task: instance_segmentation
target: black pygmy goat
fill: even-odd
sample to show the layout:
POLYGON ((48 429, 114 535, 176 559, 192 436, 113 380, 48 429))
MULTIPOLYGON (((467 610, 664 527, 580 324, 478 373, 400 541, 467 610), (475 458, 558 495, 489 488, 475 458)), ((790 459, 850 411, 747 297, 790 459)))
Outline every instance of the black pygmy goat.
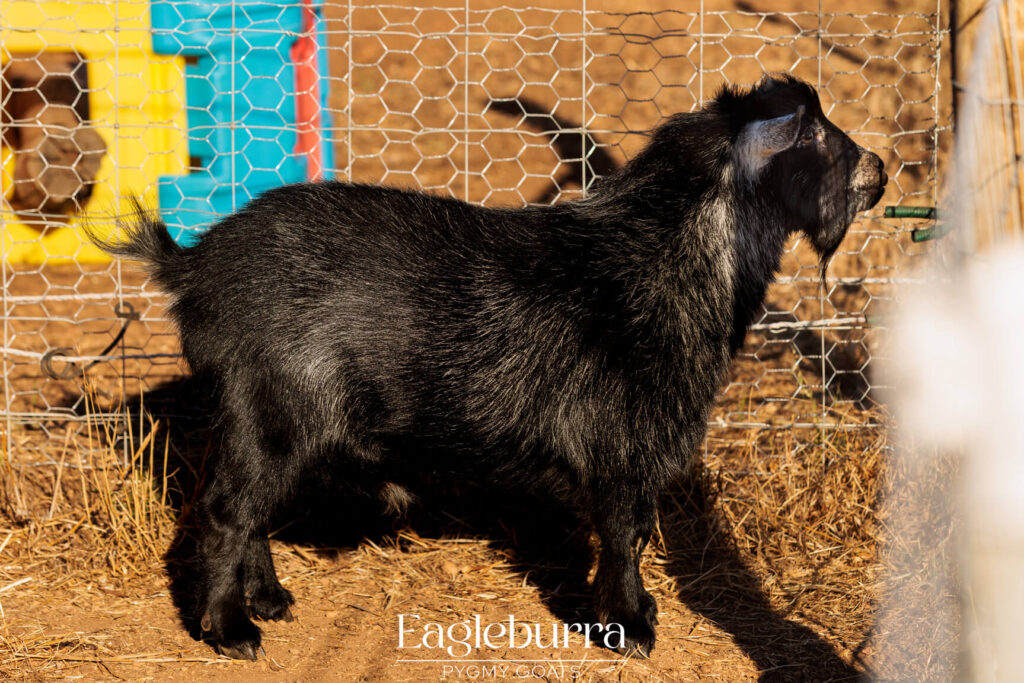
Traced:
POLYGON ((268 525, 325 468, 342 461, 374 476, 390 499, 403 499, 410 472, 459 473, 505 483, 520 482, 577 508, 593 525, 601 541, 594 591, 597 618, 624 626, 627 650, 649 651, 655 642, 656 602, 643 587, 637 564, 655 523, 657 495, 697 451, 716 392, 777 269, 787 236, 803 232, 827 264, 857 213, 878 203, 887 180, 879 157, 861 148, 824 117, 814 88, 789 76, 772 76, 751 90, 725 89, 700 112, 672 116, 655 131, 647 147, 624 168, 595 182, 588 198, 548 207, 490 209, 422 193, 335 182, 286 186, 268 192, 212 227, 192 249, 173 243, 164 225, 140 210, 123 243, 101 244, 108 252, 148 262, 154 277, 170 295, 186 358, 195 374, 212 379, 218 393, 221 452, 200 501, 200 551, 204 594, 197 618, 220 653, 255 659, 261 634, 250 618, 290 618, 291 595, 276 579, 267 539, 268 525))

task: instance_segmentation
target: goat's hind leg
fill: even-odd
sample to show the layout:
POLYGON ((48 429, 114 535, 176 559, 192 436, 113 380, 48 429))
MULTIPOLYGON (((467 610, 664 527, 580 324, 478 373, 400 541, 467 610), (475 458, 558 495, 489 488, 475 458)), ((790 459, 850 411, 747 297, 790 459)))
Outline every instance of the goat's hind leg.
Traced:
POLYGON ((244 583, 244 595, 248 612, 251 617, 263 620, 281 620, 289 622, 295 620, 290 608, 294 601, 292 594, 282 586, 276 575, 268 541, 265 532, 251 538, 246 548, 243 567, 244 583))
POLYGON ((209 640, 221 654, 234 658, 255 660, 261 642, 259 630, 246 613, 242 581, 245 552, 254 537, 252 505, 246 499, 253 494, 244 487, 241 492, 236 491, 221 477, 216 477, 204 494, 200 503, 201 519, 199 546, 205 593, 200 620, 205 639, 209 640))
POLYGON ((205 593, 200 622, 205 638, 213 644, 221 654, 240 659, 255 659, 261 643, 260 631, 250 618, 250 614, 266 618, 284 618, 292 597, 279 583, 274 573, 266 532, 271 517, 281 504, 292 484, 287 478, 299 475, 285 467, 275 468, 273 483, 268 483, 267 470, 275 460, 247 431, 231 428, 226 438, 212 478, 200 501, 199 553, 205 593))
POLYGON ((621 655, 636 651, 647 656, 654 647, 657 606, 653 597, 644 588, 639 570, 641 556, 653 532, 656 519, 656 494, 641 482, 629 483, 619 479, 598 484, 593 502, 592 519, 600 538, 601 548, 594 582, 595 608, 599 620, 606 625, 619 624, 625 634, 621 644, 611 637, 608 644, 616 644, 621 655))

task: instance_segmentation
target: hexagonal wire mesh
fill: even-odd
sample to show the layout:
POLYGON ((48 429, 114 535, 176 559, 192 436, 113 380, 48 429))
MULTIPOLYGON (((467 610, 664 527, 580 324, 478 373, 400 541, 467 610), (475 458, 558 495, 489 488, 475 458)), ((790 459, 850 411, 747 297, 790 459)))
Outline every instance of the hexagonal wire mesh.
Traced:
MULTIPOLYGON (((766 71, 789 71, 819 86, 826 114, 882 158, 892 179, 883 204, 935 204, 939 153, 950 127, 943 100, 941 58, 949 29, 938 2, 922 2, 918 12, 828 11, 758 12, 741 2, 719 8, 702 2, 683 12, 668 0, 648 0, 625 11, 587 9, 585 0, 518 9, 476 0, 453 6, 370 5, 366 3, 184 2, 40 3, 2 0, 3 124, 3 359, 5 452, 31 454, 33 462, 52 462, 64 442, 82 430, 85 388, 81 371, 115 341, 107 356, 84 372, 102 417, 117 418, 121 399, 152 389, 184 372, 173 331, 164 318, 162 294, 135 269, 110 262, 79 237, 82 220, 109 232, 127 194, 139 194, 188 239, 191 232, 264 188, 317 175, 406 186, 492 205, 568 200, 586 193, 593 178, 621 164, 642 146, 645 134, 669 114, 694 109, 723 84, 752 84, 766 71), (295 118, 302 97, 315 103, 307 121, 295 118), (295 51, 296 40, 314 37, 312 55, 295 51), (299 64, 314 78, 300 81, 299 64)), ((730 439, 733 428, 851 428, 877 425, 870 364, 876 350, 873 311, 918 251, 901 222, 882 218, 881 205, 855 224, 832 264, 827 292, 821 292, 815 255, 796 239, 787 250, 781 276, 750 336, 713 418, 711 438, 730 439)))

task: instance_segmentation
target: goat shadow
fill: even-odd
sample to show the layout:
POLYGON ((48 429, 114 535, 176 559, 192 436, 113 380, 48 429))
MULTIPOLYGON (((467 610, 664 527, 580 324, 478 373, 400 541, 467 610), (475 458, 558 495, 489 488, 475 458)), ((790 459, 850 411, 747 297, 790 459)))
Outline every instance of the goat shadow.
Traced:
POLYGON ((551 147, 559 160, 558 166, 552 170, 550 183, 543 191, 529 201, 533 204, 550 204, 558 200, 563 190, 573 186, 582 188, 597 177, 613 173, 619 166, 614 157, 589 132, 580 133, 582 126, 549 111, 550 107, 546 107, 530 99, 521 96, 516 98, 489 100, 485 113, 493 112, 517 118, 516 127, 526 127, 549 137, 551 147))
MULTIPOLYGON (((434 481, 414 491, 419 500, 405 517, 397 521, 383 514, 378 500, 356 496, 340 504, 336 486, 302 493, 303 503, 277 522, 285 527, 274 538, 310 546, 330 557, 353 550, 365 539, 384 542, 399 529, 408 528, 425 538, 479 538, 512 559, 512 569, 536 586, 542 601, 554 617, 566 623, 593 622, 588 574, 595 558, 589 530, 573 512, 533 498, 527 493, 467 483, 438 486, 434 481)), ((770 607, 759 580, 728 541, 730 535, 715 516, 704 470, 700 469, 661 501, 662 531, 668 557, 667 569, 678 581, 678 600, 728 633, 761 672, 761 680, 862 680, 864 675, 843 661, 830 645, 809 628, 786 619, 770 607)), ((170 500, 180 513, 175 538, 165 557, 171 596, 183 626, 197 641, 201 639, 196 607, 198 574, 192 508, 206 475, 206 463, 216 447, 217 433, 212 421, 211 391, 193 378, 182 378, 151 390, 128 400, 127 409, 135 425, 142 410, 159 417, 169 445, 168 463, 156 462, 151 476, 158 482, 167 477, 174 494, 170 500)), ((670 638, 662 628, 659 642, 664 649, 670 638)))
POLYGON ((772 608, 759 578, 746 564, 733 543, 731 533, 714 512, 716 489, 702 463, 688 478, 662 497, 659 513, 667 558, 666 571, 675 578, 680 602, 731 635, 734 643, 748 656, 758 669, 760 681, 868 681, 870 676, 841 659, 831 645, 806 626, 790 620, 772 608))

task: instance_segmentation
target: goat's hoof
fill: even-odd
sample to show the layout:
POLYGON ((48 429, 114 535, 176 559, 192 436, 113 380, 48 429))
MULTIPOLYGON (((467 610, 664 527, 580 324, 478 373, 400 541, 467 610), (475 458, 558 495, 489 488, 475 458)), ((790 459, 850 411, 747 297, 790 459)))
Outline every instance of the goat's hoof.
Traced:
POLYGON ((219 654, 234 659, 241 659, 253 661, 257 660, 257 646, 250 642, 243 642, 232 646, 224 644, 218 644, 216 648, 219 654))
POLYGON ((616 652, 623 656, 638 656, 644 658, 649 658, 655 644, 656 638, 654 627, 652 623, 634 623, 625 625, 625 635, 619 647, 615 648, 616 652))
POLYGON ((254 661, 257 659, 257 653, 262 650, 261 645, 261 636, 259 628, 241 613, 236 613, 233 618, 220 623, 215 619, 211 619, 209 632, 206 638, 219 654, 230 658, 254 661))
POLYGON ((288 590, 278 585, 274 589, 261 590, 249 598, 247 602, 247 611, 250 617, 265 620, 282 620, 288 622, 294 621, 295 617, 289 607, 294 603, 294 598, 288 590))
POLYGON ((253 661, 257 660, 257 653, 263 650, 261 645, 259 629, 250 623, 251 629, 243 629, 246 633, 238 637, 225 637, 215 642, 215 648, 219 654, 232 658, 253 661))
POLYGON ((648 592, 642 591, 634 608, 626 610, 619 609, 611 612, 601 621, 606 624, 616 623, 620 625, 624 633, 621 644, 613 649, 622 656, 640 656, 648 659, 656 641, 655 627, 658 623, 656 601, 648 592))

